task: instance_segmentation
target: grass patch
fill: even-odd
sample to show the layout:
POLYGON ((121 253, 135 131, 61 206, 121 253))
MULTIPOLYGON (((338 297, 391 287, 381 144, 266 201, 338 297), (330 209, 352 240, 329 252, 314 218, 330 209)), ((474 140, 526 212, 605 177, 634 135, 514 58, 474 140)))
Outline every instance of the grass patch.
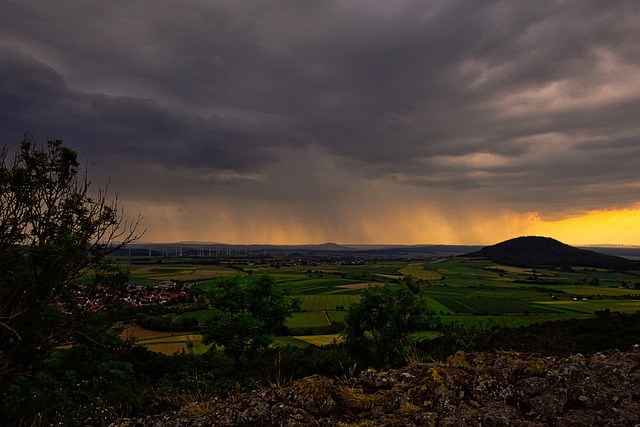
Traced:
POLYGON ((359 300, 359 295, 345 294, 324 294, 300 295, 301 305, 301 309, 311 311, 334 310, 338 307, 342 307, 346 310, 353 303, 357 303, 359 300))
POLYGON ((306 347, 312 344, 304 340, 291 336, 276 336, 274 341, 274 345, 279 346, 285 346, 306 347))
POLYGON ((153 331, 142 327, 134 323, 126 324, 120 335, 122 339, 127 340, 132 339, 136 341, 159 338, 170 337, 173 335, 171 332, 167 332, 153 331))
POLYGON ((620 287, 589 286, 574 285, 570 285, 568 286, 557 286, 556 288, 572 295, 589 296, 606 296, 615 297, 636 296, 640 296, 640 289, 631 289, 620 287))
POLYGON ((341 311, 332 310, 334 311, 326 311, 327 314, 332 323, 344 323, 346 317, 348 312, 348 311, 345 310, 341 311))
POLYGON ((195 318, 197 319, 199 323, 204 323, 211 316, 212 310, 204 309, 202 310, 196 310, 182 313, 182 314, 177 315, 175 320, 178 320, 184 318, 195 318))
POLYGON ((178 353, 185 353, 189 351, 185 343, 179 342, 177 343, 153 343, 145 345, 149 350, 167 355, 172 355, 178 353))
POLYGON ((328 334, 324 335, 318 335, 300 336, 296 336, 295 338, 313 345, 320 346, 333 344, 338 342, 342 342, 342 337, 338 334, 328 334))
POLYGON ((634 313, 640 310, 640 300, 590 300, 584 301, 580 300, 578 301, 555 301, 541 302, 540 304, 553 307, 559 311, 589 315, 593 315, 597 311, 601 311, 607 309, 611 311, 618 311, 622 313, 634 313))
POLYGON ((326 314, 322 312, 316 311, 311 312, 299 312, 294 314, 289 320, 288 324, 287 324, 289 328, 302 328, 311 327, 309 328, 318 327, 329 326, 330 324, 326 314))
POLYGON ((413 263, 409 264, 405 267, 399 270, 400 273, 405 276, 412 276, 418 279, 431 281, 432 280, 438 280, 442 278, 442 274, 435 270, 431 268, 432 264, 430 263, 422 263, 413 263))

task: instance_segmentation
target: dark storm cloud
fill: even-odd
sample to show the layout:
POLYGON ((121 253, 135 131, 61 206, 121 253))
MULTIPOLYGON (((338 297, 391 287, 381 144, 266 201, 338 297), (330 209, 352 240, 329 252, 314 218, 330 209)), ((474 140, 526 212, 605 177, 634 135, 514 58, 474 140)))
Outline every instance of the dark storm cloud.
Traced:
POLYGON ((639 201, 629 187, 640 178, 635 162, 640 156, 638 137, 640 110, 640 7, 637 2, 565 1, 514 2, 498 1, 333 1, 194 1, 82 2, 4 1, 0 25, 4 49, 0 57, 0 131, 7 142, 25 129, 41 137, 60 137, 110 172, 137 177, 132 186, 139 195, 159 182, 168 189, 198 195, 239 192, 243 197, 322 199, 341 187, 320 170, 308 175, 295 164, 294 154, 304 152, 327 156, 340 171, 349 170, 344 188, 359 180, 381 180, 428 189, 473 190, 500 200, 553 213, 565 204, 584 204, 585 208, 629 205, 639 201))
MULTIPOLYGON (((259 151, 239 154, 243 141, 251 135, 252 130, 238 129, 241 124, 214 117, 206 119, 179 113, 160 106, 153 100, 96 93, 87 93, 71 90, 58 72, 28 56, 6 50, 0 53, 0 68, 3 78, 0 84, 0 95, 4 102, 0 112, 5 134, 17 129, 44 137, 55 138, 62 134, 72 138, 76 144, 88 144, 87 148, 79 145, 79 150, 102 156, 123 156, 120 161, 144 162, 151 159, 167 166, 228 168, 241 170, 265 159, 269 153, 259 151)), ((254 148, 260 150, 259 142, 254 148)))

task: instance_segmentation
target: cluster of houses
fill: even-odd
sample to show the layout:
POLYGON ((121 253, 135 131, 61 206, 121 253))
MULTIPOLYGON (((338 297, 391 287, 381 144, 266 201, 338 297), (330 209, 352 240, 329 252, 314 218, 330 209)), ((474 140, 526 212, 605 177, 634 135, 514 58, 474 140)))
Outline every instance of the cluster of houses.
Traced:
MULTIPOLYGON (((346 259, 338 258, 329 258, 324 260, 297 258, 285 258, 262 263, 274 268, 298 266, 310 266, 314 267, 323 266, 356 265, 363 265, 367 263, 367 260, 358 258, 350 258, 346 259)), ((252 265, 257 264, 253 262, 247 263, 250 267, 252 265)))
MULTIPOLYGON (((95 295, 89 296, 77 290, 75 298, 75 303, 84 310, 91 311, 97 311, 103 309, 105 305, 103 295, 95 295)), ((57 304, 60 309, 64 311, 66 306, 63 302, 58 302, 57 304)), ((106 296, 110 296, 107 293, 106 296)))
POLYGON ((128 295, 123 299, 127 302, 134 305, 161 304, 179 303, 186 302, 192 302, 193 297, 187 291, 191 286, 191 284, 182 284, 169 281, 163 281, 152 287, 149 287, 133 284, 128 285, 128 295))

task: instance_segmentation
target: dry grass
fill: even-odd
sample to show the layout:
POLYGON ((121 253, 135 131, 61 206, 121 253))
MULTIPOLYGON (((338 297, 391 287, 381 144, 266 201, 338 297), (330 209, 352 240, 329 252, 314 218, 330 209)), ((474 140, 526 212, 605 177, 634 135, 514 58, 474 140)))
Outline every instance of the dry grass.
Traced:
POLYGON ((338 422, 335 427, 378 427, 382 425, 372 420, 364 420, 354 423, 346 423, 338 422))
POLYGON ((370 410, 374 407, 384 405, 387 396, 380 394, 365 394, 360 390, 344 385, 338 386, 337 392, 344 404, 348 407, 357 410, 370 410))
POLYGON ((294 338, 307 342, 314 345, 320 346, 332 344, 343 341, 343 337, 338 334, 331 334, 329 335, 317 335, 295 336, 294 338))
POLYGON ((172 332, 162 332, 149 330, 139 326, 136 323, 126 324, 124 329, 120 335, 124 340, 133 339, 136 341, 151 339, 168 337, 172 336, 172 332))
POLYGON ((189 417, 194 417, 203 416, 211 414, 215 411, 215 399, 212 400, 209 396, 206 396, 198 390, 194 391, 188 391, 176 393, 175 395, 166 395, 158 398, 156 404, 160 403, 162 406, 166 406, 167 404, 176 408, 180 408, 183 414, 189 417))
POLYGON ((398 412, 400 415, 407 416, 422 412, 422 409, 421 407, 410 402, 406 400, 403 400, 400 404, 400 406, 398 412))
POLYGON ((159 332, 146 329, 134 324, 130 324, 125 326, 124 330, 120 334, 123 339, 132 339, 138 345, 147 347, 149 350, 169 355, 182 352, 188 352, 198 354, 206 352, 209 346, 202 344, 202 335, 185 332, 179 333, 171 332, 159 332))

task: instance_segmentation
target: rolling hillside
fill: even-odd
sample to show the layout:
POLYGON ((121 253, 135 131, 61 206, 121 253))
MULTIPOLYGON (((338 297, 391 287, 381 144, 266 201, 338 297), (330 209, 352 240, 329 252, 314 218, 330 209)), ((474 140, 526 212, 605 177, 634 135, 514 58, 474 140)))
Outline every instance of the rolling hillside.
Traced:
POLYGON ((469 257, 480 257, 489 259, 497 263, 508 265, 533 268, 554 267, 566 268, 575 267, 604 268, 614 270, 633 270, 640 269, 640 262, 628 259, 596 252, 589 250, 575 248, 548 237, 526 236, 508 240, 465 255, 469 257))

